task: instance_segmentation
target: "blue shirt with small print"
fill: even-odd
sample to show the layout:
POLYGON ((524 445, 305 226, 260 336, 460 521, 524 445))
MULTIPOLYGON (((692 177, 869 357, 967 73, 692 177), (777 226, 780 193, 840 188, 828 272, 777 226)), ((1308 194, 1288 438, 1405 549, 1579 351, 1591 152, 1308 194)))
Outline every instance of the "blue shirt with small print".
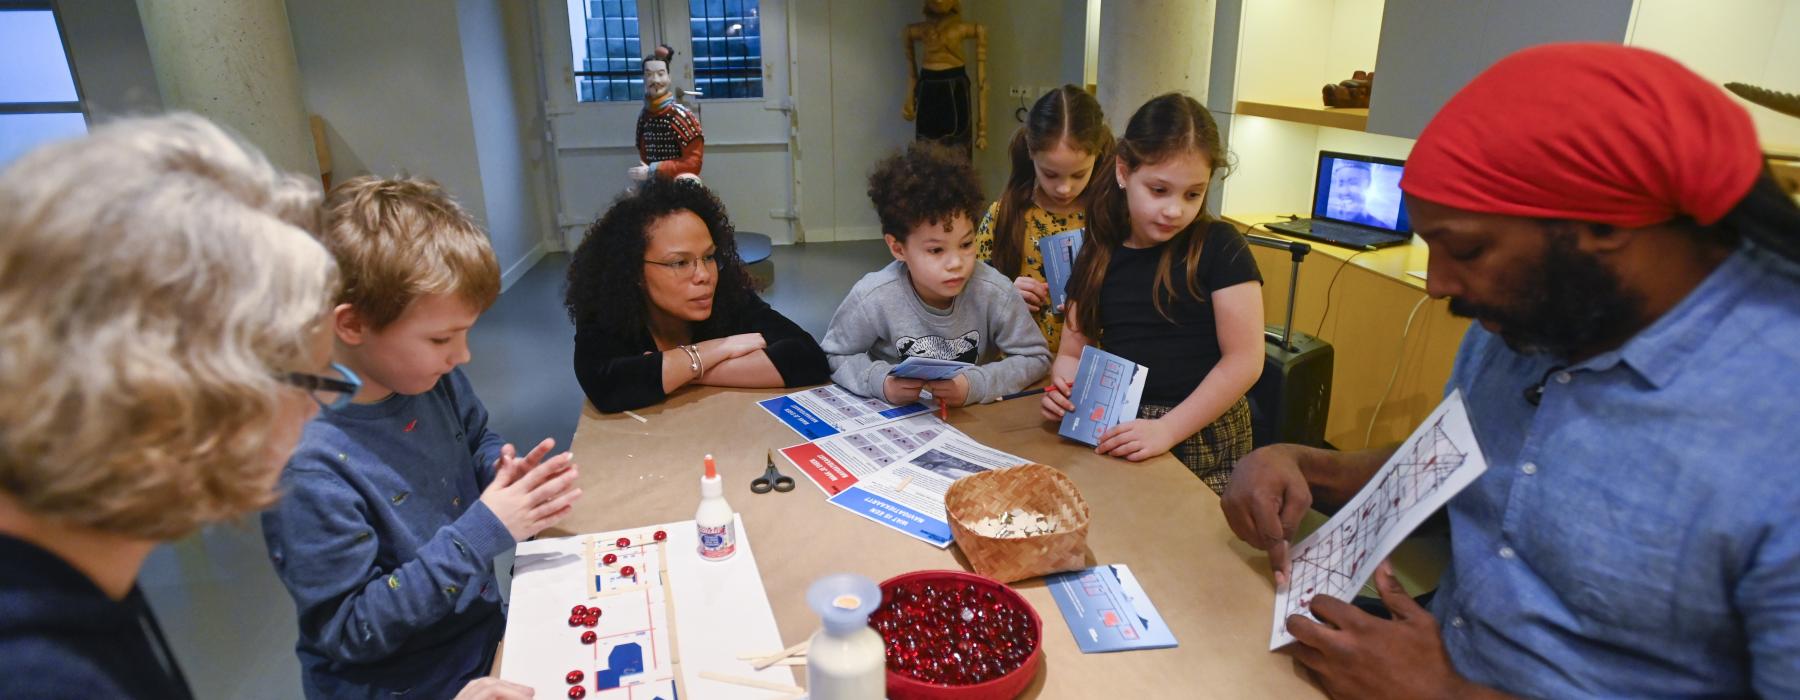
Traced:
POLYGON ((1489 470, 1449 504, 1453 561, 1432 603, 1455 669, 1473 681, 1522 695, 1552 698, 1710 696, 1800 697, 1800 398, 1800 266, 1748 245, 1738 250, 1672 310, 1615 350, 1563 368, 1555 357, 1519 354, 1476 324, 1464 338, 1448 388, 1461 390, 1489 470), (1540 406, 1527 402, 1524 390, 1543 382, 1540 406))

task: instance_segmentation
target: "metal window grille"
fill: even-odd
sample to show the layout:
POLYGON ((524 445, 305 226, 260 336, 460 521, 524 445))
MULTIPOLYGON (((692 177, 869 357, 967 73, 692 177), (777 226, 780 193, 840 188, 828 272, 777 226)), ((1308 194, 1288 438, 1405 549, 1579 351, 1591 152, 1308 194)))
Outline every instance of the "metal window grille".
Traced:
POLYGON ((694 74, 696 86, 706 99, 736 98, 761 98, 763 94, 763 79, 759 4, 757 0, 689 0, 690 27, 693 45, 694 74))
POLYGON ((579 102, 608 101, 635 101, 643 98, 641 59, 643 55, 640 38, 637 0, 584 0, 584 45, 575 46, 575 75, 579 102))

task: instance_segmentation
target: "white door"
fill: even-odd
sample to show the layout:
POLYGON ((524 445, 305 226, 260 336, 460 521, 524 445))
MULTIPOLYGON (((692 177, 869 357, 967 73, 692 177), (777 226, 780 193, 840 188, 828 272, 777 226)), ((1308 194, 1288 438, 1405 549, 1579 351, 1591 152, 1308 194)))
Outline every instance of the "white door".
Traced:
POLYGON ((706 143, 701 179, 720 196, 738 230, 768 234, 776 244, 794 242, 793 183, 786 0, 564 0, 539 3, 550 139, 555 153, 559 226, 571 251, 588 225, 630 184, 625 171, 638 163, 634 129, 642 104, 640 58, 661 42, 676 49, 671 81, 680 89, 700 89, 702 96, 683 100, 699 113, 706 143))

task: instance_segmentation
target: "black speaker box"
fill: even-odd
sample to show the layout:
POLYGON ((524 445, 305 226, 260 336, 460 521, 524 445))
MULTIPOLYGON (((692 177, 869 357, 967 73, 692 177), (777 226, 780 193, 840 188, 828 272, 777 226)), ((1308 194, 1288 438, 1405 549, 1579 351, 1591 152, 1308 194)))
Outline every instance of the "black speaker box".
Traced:
POLYGON ((1265 343, 1266 354, 1263 374, 1248 394, 1251 406, 1254 445, 1258 447, 1275 443, 1294 443, 1325 447, 1324 433, 1330 400, 1334 354, 1331 344, 1305 333, 1292 332, 1287 348, 1282 347, 1279 328, 1271 328, 1265 343))

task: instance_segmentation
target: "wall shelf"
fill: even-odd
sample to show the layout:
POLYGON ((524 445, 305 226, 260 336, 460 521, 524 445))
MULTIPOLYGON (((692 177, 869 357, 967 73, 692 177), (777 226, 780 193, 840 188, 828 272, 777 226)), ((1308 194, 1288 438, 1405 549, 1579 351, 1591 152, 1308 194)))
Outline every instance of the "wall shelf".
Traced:
POLYGON ((1366 108, 1335 108, 1300 106, 1285 104, 1241 100, 1236 103, 1236 114, 1254 116, 1290 122, 1356 131, 1365 131, 1370 111, 1366 108))

